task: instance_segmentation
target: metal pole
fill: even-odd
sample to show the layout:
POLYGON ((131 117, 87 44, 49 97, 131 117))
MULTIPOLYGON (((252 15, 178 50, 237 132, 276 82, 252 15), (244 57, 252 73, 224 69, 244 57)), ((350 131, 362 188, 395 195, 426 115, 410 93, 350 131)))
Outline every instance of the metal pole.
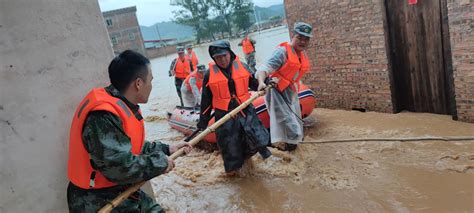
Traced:
POLYGON ((158 34, 158 37, 162 46, 166 46, 164 42, 162 40, 159 29, 158 24, 159 23, 155 24, 155 27, 158 34))
POLYGON ((255 18, 256 23, 257 25, 257 29, 260 34, 260 30, 259 21, 256 13, 255 4, 253 6, 253 11, 255 18))

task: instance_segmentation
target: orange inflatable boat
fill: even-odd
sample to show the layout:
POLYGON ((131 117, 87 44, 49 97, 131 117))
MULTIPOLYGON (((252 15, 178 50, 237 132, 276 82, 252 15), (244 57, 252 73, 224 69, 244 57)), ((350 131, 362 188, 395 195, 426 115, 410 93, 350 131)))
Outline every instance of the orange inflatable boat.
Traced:
MULTIPOLYGON (((172 112, 168 112, 168 121, 170 126, 174 129, 178 130, 186 135, 190 135, 196 130, 196 126, 199 119, 199 109, 190 107, 183 107, 177 106, 172 112)), ((300 83, 298 95, 300 102, 302 117, 305 118, 311 114, 316 105, 316 101, 314 93, 309 87, 300 83)), ((270 128, 269 123, 269 115, 265 103, 263 96, 256 99, 253 103, 257 114, 259 118, 262 122, 266 128, 270 128)), ((204 140, 211 143, 216 143, 216 137, 215 133, 210 133, 212 134, 207 135, 204 140)), ((209 126, 210 125, 215 122, 213 117, 209 122, 209 126)))

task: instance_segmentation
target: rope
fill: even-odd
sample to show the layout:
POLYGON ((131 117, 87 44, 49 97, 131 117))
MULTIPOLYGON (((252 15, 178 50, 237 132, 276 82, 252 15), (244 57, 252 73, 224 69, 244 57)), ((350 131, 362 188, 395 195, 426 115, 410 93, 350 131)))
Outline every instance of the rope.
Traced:
POLYGON ((474 141, 474 136, 470 136, 448 137, 439 137, 434 136, 430 137, 421 137, 399 138, 365 138, 343 139, 332 139, 326 140, 306 141, 302 141, 299 143, 304 144, 312 144, 337 143, 360 142, 371 141, 385 142, 398 141, 404 142, 409 141, 474 141))

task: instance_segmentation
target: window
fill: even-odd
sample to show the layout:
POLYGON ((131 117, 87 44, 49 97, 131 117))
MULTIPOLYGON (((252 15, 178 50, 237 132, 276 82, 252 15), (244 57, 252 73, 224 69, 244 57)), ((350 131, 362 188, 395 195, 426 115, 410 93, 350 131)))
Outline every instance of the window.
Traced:
POLYGON ((118 44, 118 40, 117 37, 113 36, 111 37, 111 41, 114 47, 115 46, 118 44))
POLYGON ((112 27, 112 19, 106 19, 106 23, 107 27, 112 27))
POLYGON ((130 32, 129 35, 129 39, 131 40, 135 40, 135 34, 132 32, 130 32))

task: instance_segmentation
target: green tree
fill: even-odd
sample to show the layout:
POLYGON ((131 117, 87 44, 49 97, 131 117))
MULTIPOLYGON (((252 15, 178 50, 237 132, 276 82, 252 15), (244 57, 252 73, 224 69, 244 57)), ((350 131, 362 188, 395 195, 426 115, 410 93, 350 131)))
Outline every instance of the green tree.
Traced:
POLYGON ((241 0, 234 0, 233 8, 234 12, 233 14, 234 22, 238 30, 248 30, 248 28, 252 25, 251 18, 250 19, 252 12, 253 14, 253 4, 251 1, 241 0))
POLYGON ((221 33, 225 32, 225 31, 229 33, 229 36, 232 36, 232 24, 231 24, 233 12, 234 12, 234 0, 209 0, 210 6, 214 9, 215 13, 214 14, 217 19, 223 20, 224 25, 221 29, 221 33))
POLYGON ((282 19, 282 17, 278 15, 274 16, 269 17, 269 20, 272 21, 278 21, 282 19))
POLYGON ((174 2, 174 6, 175 5, 182 7, 182 9, 175 11, 173 11, 174 15, 174 22, 181 24, 186 25, 193 27, 196 33, 196 37, 197 43, 200 43, 201 39, 206 37, 208 33, 206 30, 206 19, 208 21, 210 4, 209 3, 210 0, 180 0, 174 2))

